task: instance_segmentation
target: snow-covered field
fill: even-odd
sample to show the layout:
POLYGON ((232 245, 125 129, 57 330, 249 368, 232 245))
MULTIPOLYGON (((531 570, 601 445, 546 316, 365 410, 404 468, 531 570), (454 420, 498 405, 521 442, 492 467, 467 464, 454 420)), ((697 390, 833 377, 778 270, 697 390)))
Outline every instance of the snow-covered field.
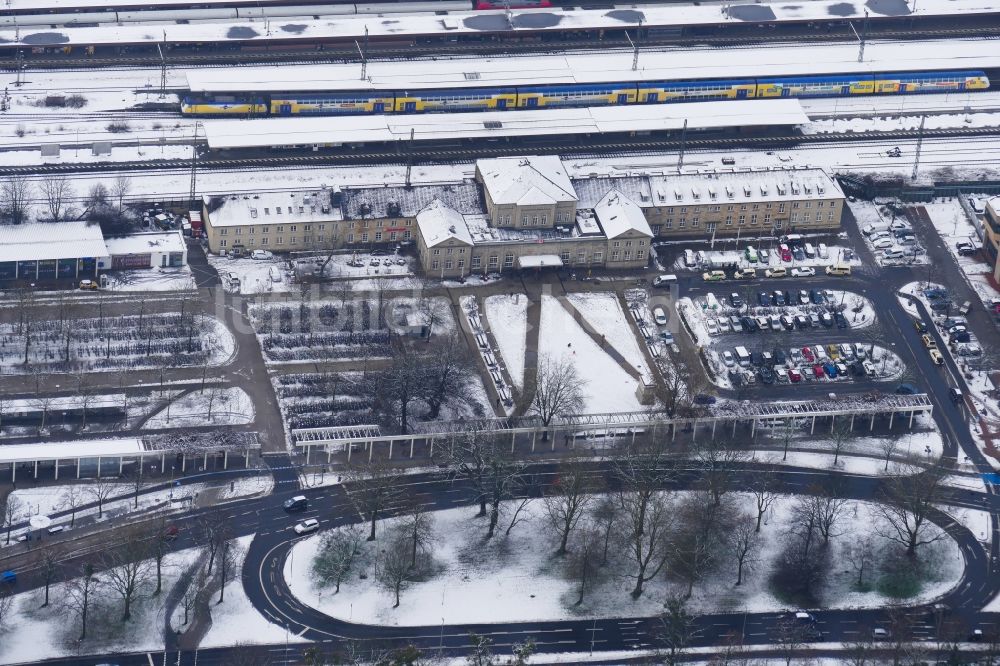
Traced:
POLYGON ((518 390, 523 390, 525 353, 527 329, 527 296, 524 294, 488 296, 484 301, 487 321, 496 340, 512 381, 518 390))
POLYGON ((592 327, 600 334, 622 355, 625 360, 645 376, 650 375, 644 357, 616 295, 609 292, 600 293, 571 293, 566 296, 592 327))
POLYGON ((539 358, 568 359, 575 365, 578 375, 584 384, 583 391, 586 395, 583 413, 604 413, 642 410, 642 406, 636 396, 638 381, 626 373, 577 323, 569 313, 554 296, 542 295, 541 320, 539 340, 539 358))
MULTIPOLYGON (((321 534, 301 541, 293 548, 294 562, 286 561, 284 576, 300 602, 336 617, 357 622, 402 626, 447 623, 497 622, 642 615, 661 613, 666 594, 683 591, 685 585, 656 577, 637 601, 629 593, 634 581, 612 574, 592 588, 580 606, 575 606, 577 586, 563 576, 563 561, 552 556, 556 546, 539 500, 527 506, 527 519, 504 538, 503 531, 490 542, 483 542, 484 520, 475 518, 475 507, 435 512, 433 556, 437 573, 428 580, 407 585, 402 591, 400 608, 392 609, 392 594, 374 586, 370 575, 363 581, 352 575, 335 595, 332 588, 319 587, 309 567, 321 542, 321 534)), ((728 561, 710 578, 695 585, 690 607, 693 612, 734 611, 765 612, 787 608, 787 604, 773 595, 767 578, 785 542, 795 498, 782 495, 765 515, 760 565, 736 587, 734 566, 728 561)), ((864 592, 855 589, 856 574, 846 564, 844 551, 858 536, 872 533, 872 526, 883 520, 863 502, 848 502, 839 526, 840 535, 831 540, 830 574, 818 592, 823 608, 858 608, 884 605, 889 600, 875 590, 864 592)), ((944 539, 932 555, 931 548, 924 555, 936 561, 935 574, 908 603, 928 601, 944 593, 960 578, 964 562, 955 542, 944 539)), ((738 503, 750 510, 754 498, 738 494, 738 503)), ((379 533, 385 535, 390 523, 384 520, 379 533)))
POLYGON ((116 271, 107 274, 108 278, 108 289, 112 291, 129 292, 174 291, 192 290, 197 287, 189 265, 175 268, 160 268, 140 270, 116 271))
POLYGON ((145 423, 144 428, 151 429, 213 425, 233 425, 251 423, 255 414, 254 406, 250 398, 243 389, 235 387, 226 388, 209 388, 191 392, 172 402, 169 408, 164 408, 145 423))

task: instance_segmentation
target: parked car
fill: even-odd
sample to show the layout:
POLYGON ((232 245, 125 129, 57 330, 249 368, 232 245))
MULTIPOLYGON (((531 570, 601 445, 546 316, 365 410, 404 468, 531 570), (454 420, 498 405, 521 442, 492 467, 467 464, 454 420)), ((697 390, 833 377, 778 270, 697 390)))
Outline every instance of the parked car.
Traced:
POLYGON ((719 317, 717 320, 717 325, 720 333, 727 333, 731 331, 730 323, 728 318, 724 317, 719 317))
POLYGON ((838 371, 836 365, 832 361, 828 361, 823 364, 823 370, 826 376, 832 379, 837 377, 838 371))
POLYGON ((765 307, 771 305, 771 299, 768 293, 760 291, 757 296, 758 305, 765 307))
POLYGON ((771 278, 781 278, 787 276, 787 271, 785 267, 777 267, 765 269, 765 276, 771 278))
POLYGON ((933 363, 937 365, 944 365, 944 357, 938 349, 930 349, 929 352, 930 357, 933 363))
POLYGON ((815 268, 807 266, 805 267, 793 267, 791 270, 791 275, 794 277, 810 277, 815 276, 816 273, 815 268))
POLYGON ((849 327, 849 324, 845 316, 840 312, 834 312, 834 319, 838 329, 845 329, 849 327))
POLYGON ((794 383, 800 382, 802 379, 802 375, 798 369, 799 368, 792 368, 788 370, 788 376, 790 381, 794 383))
POLYGON ((783 350, 776 348, 773 352, 774 363, 784 365, 787 359, 787 356, 783 350))
POLYGON ((711 335, 719 335, 719 330, 714 319, 708 319, 706 322, 706 326, 707 332, 711 335))
POLYGON ((937 344, 933 337, 929 334, 923 334, 921 339, 924 345, 927 349, 937 349, 937 344))
POLYGON ((820 316, 820 321, 823 326, 828 328, 832 328, 834 324, 833 317, 828 313, 822 313, 820 316))
POLYGON ((889 238, 880 238, 873 241, 871 246, 875 249, 887 249, 891 248, 894 244, 893 240, 889 238))
POLYGON ((756 273, 756 269, 752 267, 748 267, 746 268, 741 268, 737 269, 734 273, 734 279, 754 279, 757 277, 756 273))
POLYGON ((807 362, 813 362, 815 358, 815 354, 811 348, 807 346, 803 346, 801 350, 802 355, 807 362))
POLYGON ((824 368, 823 364, 817 363, 812 366, 813 375, 815 379, 822 379, 825 375, 824 368))
POLYGON ((796 315, 793 320, 795 324, 798 329, 804 329, 810 327, 809 319, 803 315, 796 315))
POLYGON ((795 246, 792 250, 792 254, 795 260, 800 261, 804 261, 806 257, 804 249, 800 246, 795 246))
POLYGON ((724 364, 728 367, 734 367, 736 364, 735 358, 732 352, 725 350, 722 354, 722 359, 724 364))
POLYGON ((956 243, 956 247, 957 251, 960 256, 969 256, 975 254, 977 251, 976 247, 971 243, 967 241, 960 241, 956 243))
POLYGON ((784 292, 780 290, 775 290, 772 295, 772 301, 774 305, 778 306, 782 306, 786 305, 786 300, 784 292))
POLYGON ((726 279, 725 271, 719 270, 713 270, 706 272, 702 274, 703 280, 711 282, 714 281, 721 281, 726 279))
POLYGON ((81 280, 79 284, 79 289, 84 290, 96 290, 99 288, 97 282, 90 280, 81 280))
POLYGON ((652 284, 655 287, 665 288, 670 286, 673 284, 677 284, 678 280, 677 276, 672 274, 667 274, 663 275, 660 275, 654 278, 652 284))
POLYGON ((694 396, 694 403, 702 405, 708 405, 715 404, 717 401, 716 397, 714 396, 702 393, 699 393, 694 396))
POLYGON ((255 260, 268 260, 273 259, 273 253, 269 251, 260 249, 256 249, 251 252, 251 258, 255 260))

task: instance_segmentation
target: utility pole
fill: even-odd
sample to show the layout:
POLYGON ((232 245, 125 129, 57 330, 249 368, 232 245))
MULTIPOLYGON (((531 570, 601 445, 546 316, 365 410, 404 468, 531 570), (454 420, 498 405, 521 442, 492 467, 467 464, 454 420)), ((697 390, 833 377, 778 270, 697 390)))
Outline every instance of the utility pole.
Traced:
POLYGON ((161 60, 160 83, 160 92, 159 96, 162 100, 165 96, 165 92, 167 77, 167 63, 165 58, 166 42, 166 34, 164 29, 163 36, 164 37, 162 47, 159 43, 157 46, 158 52, 161 60))
POLYGON ((638 48, 636 42, 633 41, 626 29, 625 34, 633 50, 633 56, 632 69, 633 71, 637 70, 639 54, 638 48))
POLYGON ((15 44, 17 44, 16 59, 16 75, 15 86, 19 88, 22 84, 23 71, 24 67, 23 57, 23 51, 20 45, 19 27, 16 16, 14 19, 15 29, 15 44))
POLYGON ((410 138, 407 151, 407 164, 405 178, 405 188, 411 188, 411 179, 412 159, 413 145, 415 132, 415 128, 411 127, 410 138))
POLYGON ((678 157, 678 162, 677 167, 679 173, 683 165, 683 161, 684 157, 686 142, 686 132, 688 124, 688 121, 685 117, 682 129, 681 138, 681 144, 678 157))
POLYGON ((201 123, 197 122, 195 125, 194 139, 192 144, 191 171, 189 196, 192 206, 196 206, 196 185, 197 177, 198 155, 198 149, 197 145, 198 137, 198 131, 201 123))
POLYGON ((867 34, 868 18, 868 13, 866 10, 865 15, 865 21, 863 24, 862 34, 859 35, 852 22, 848 23, 855 35, 855 36, 859 43, 859 49, 858 62, 863 62, 867 34))
POLYGON ((367 60, 368 38, 368 29, 366 24, 364 33, 363 46, 361 45, 355 40, 356 48, 357 46, 361 59, 361 80, 365 80, 367 77, 367 60))
POLYGON ((921 122, 919 127, 915 153, 914 165, 911 179, 916 180, 918 173, 920 157, 921 153, 923 136, 926 114, 921 116, 921 122))
POLYGON ((509 27, 512 31, 515 28, 513 20, 513 15, 511 9, 509 0, 504 0, 505 16, 509 27))

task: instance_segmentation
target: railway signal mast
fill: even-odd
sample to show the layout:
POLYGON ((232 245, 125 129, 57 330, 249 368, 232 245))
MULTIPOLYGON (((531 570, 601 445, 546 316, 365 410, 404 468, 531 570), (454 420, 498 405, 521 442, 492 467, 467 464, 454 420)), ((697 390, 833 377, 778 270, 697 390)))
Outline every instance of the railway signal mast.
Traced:
POLYGON ((355 39, 355 43, 360 55, 361 61, 361 80, 366 80, 367 61, 368 39, 369 35, 367 26, 366 24, 364 32, 363 46, 355 39))
POLYGON ((869 14, 866 9, 864 14, 865 18, 863 24, 862 33, 859 35, 852 22, 848 22, 848 23, 859 42, 859 49, 858 62, 863 62, 865 46, 869 27, 869 14))

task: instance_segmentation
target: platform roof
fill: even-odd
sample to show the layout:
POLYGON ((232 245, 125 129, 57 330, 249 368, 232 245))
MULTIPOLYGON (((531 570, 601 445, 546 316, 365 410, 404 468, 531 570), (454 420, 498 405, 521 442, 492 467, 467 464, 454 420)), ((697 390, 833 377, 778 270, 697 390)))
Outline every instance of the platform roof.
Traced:
POLYGON ((409 141, 412 129, 414 141, 466 138, 537 136, 560 134, 593 134, 680 129, 686 119, 690 130, 768 125, 773 126, 790 126, 808 123, 808 119, 797 99, 722 101, 632 106, 500 111, 396 116, 390 115, 358 116, 331 118, 305 117, 207 121, 204 125, 210 149, 222 149, 409 141))
POLYGON ((342 64, 200 69, 187 72, 188 89, 194 92, 218 92, 393 91, 404 94, 410 91, 446 88, 486 88, 541 85, 578 85, 629 82, 678 81, 694 79, 737 79, 763 77, 973 69, 1000 67, 1000 49, 993 40, 946 40, 930 42, 871 42, 865 47, 864 61, 858 62, 858 45, 849 43, 794 44, 752 49, 713 48, 695 49, 668 49, 640 53, 637 70, 633 70, 632 53, 610 52, 472 59, 413 60, 406 62, 370 62, 366 79, 359 79, 360 65, 342 64))
MULTIPOLYGON (((242 41, 337 39, 352 39, 364 36, 366 28, 372 37, 399 37, 418 35, 574 30, 589 28, 617 29, 635 27, 641 21, 644 26, 676 26, 733 23, 759 24, 766 22, 863 20, 866 10, 873 17, 917 16, 928 17, 962 14, 982 14, 1000 12, 1000 3, 995 0, 921 0, 914 12, 905 0, 819 0, 807 2, 763 4, 749 3, 724 3, 698 6, 680 5, 638 8, 564 11, 559 8, 512 11, 513 28, 502 11, 449 12, 447 16, 425 14, 409 16, 403 21, 392 15, 336 16, 316 20, 299 18, 271 19, 267 28, 263 21, 210 22, 193 24, 160 24, 153 29, 141 24, 30 30, 0 30, 0 38, 6 43, 20 43, 28 46, 89 44, 154 43, 164 40, 175 43, 219 43, 242 41)), ((19 6, 35 6, 34 0, 11 0, 19 6)), ((115 0, 101 0, 100 6, 108 6, 115 0)))
POLYGON ((135 456, 147 451, 141 439, 135 438, 91 440, 78 440, 58 442, 47 442, 30 444, 0 445, 0 463, 26 463, 49 460, 70 460, 80 458, 135 456))

